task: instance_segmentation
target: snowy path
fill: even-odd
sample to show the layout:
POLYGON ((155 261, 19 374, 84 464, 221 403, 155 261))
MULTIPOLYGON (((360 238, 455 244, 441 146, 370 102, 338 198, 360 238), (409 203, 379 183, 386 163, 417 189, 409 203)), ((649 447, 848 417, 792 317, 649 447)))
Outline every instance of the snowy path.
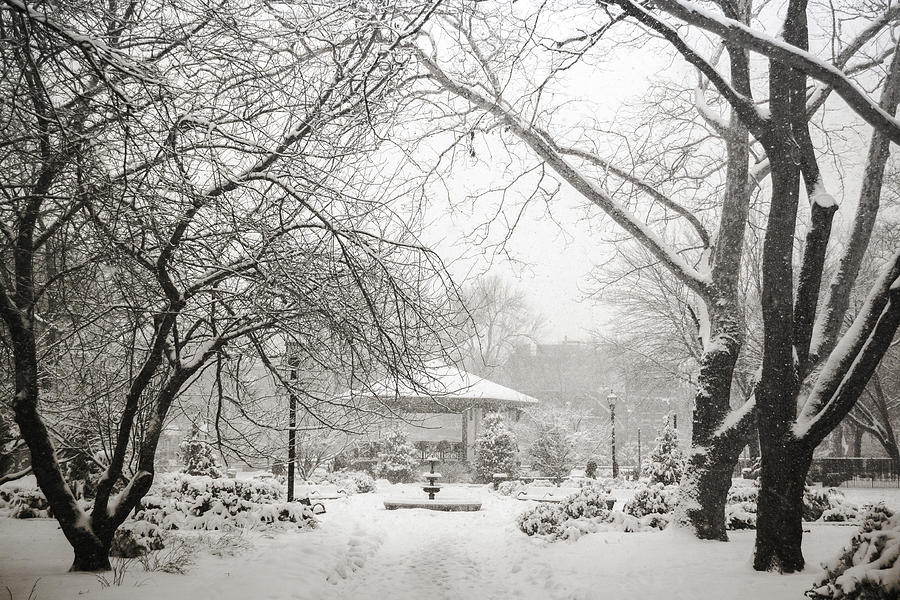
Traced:
POLYGON ((490 599, 525 597, 523 587, 533 587, 535 583, 520 575, 521 549, 510 549, 505 542, 511 522, 490 498, 485 498, 485 509, 476 513, 441 513, 418 509, 390 511, 383 510, 380 497, 366 497, 364 507, 357 503, 333 507, 323 527, 345 532, 348 539, 347 561, 330 581, 332 588, 324 591, 323 598, 389 598, 397 600, 431 598, 446 600, 467 598, 490 599))

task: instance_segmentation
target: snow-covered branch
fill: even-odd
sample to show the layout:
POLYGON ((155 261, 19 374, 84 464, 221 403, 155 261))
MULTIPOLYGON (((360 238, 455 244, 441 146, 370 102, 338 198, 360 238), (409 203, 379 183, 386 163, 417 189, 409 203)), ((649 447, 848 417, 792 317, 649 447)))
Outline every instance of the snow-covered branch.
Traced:
POLYGON ((490 99, 479 93, 471 86, 456 82, 430 57, 418 48, 412 48, 430 75, 441 87, 494 116, 506 125, 561 177, 588 200, 606 213, 613 221, 638 240, 680 280, 700 296, 709 298, 711 282, 708 274, 701 273, 685 261, 683 257, 666 243, 644 223, 571 164, 537 128, 522 119, 500 99, 490 99))
MULTIPOLYGON (((658 0, 652 5, 686 22, 715 34, 729 42, 756 52, 804 73, 832 87, 858 115, 874 127, 882 131, 895 143, 900 143, 900 123, 867 95, 839 68, 789 43, 753 29, 739 22, 715 13, 686 0, 658 0)), ((646 9, 628 0, 616 0, 620 6, 631 5, 630 11, 646 13, 646 9)))
POLYGON ((897 251, 885 266, 880 276, 870 291, 864 306, 840 341, 832 351, 806 401, 794 428, 794 436, 814 443, 821 440, 851 409, 889 346, 900 324, 900 251, 897 251))

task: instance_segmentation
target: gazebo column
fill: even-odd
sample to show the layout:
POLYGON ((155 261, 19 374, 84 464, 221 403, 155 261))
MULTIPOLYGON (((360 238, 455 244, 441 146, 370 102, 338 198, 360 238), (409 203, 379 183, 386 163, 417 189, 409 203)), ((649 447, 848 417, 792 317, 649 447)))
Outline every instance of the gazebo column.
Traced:
POLYGON ((461 427, 461 440, 463 451, 460 459, 464 461, 468 461, 468 410, 464 409, 462 412, 461 427))
POLYGON ((479 407, 473 407, 464 411, 463 432, 463 441, 465 448, 465 461, 473 461, 475 457, 475 444, 478 433, 477 429, 481 418, 482 409, 479 407))

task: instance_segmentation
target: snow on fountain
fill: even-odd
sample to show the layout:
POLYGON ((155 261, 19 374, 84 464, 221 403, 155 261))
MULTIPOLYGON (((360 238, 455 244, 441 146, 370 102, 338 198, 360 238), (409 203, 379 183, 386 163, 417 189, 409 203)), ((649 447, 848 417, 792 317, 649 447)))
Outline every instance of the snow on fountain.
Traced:
POLYGON ((443 511, 476 511, 481 509, 481 502, 473 499, 448 498, 436 499, 435 495, 442 489, 436 482, 441 478, 441 474, 435 471, 435 466, 439 459, 434 457, 429 457, 424 460, 430 464, 430 471, 423 474, 423 478, 427 480, 427 484, 421 489, 428 494, 428 499, 399 498, 385 499, 384 504, 386 509, 391 510, 402 508, 422 508, 443 511))

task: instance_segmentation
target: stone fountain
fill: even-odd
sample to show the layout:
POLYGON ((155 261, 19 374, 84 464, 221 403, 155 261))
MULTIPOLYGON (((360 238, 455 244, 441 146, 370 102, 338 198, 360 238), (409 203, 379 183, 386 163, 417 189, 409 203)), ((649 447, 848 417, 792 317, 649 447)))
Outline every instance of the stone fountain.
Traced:
POLYGON ((436 482, 443 476, 435 470, 435 466, 439 459, 434 457, 429 457, 424 460, 430 465, 429 471, 423 474, 423 477, 428 483, 421 489, 428 495, 428 499, 400 498, 385 499, 384 504, 386 509, 391 510, 402 508, 422 508, 441 511, 478 511, 481 507, 481 502, 475 499, 445 498, 438 500, 434 497, 442 489, 436 482))
POLYGON ((423 474, 424 478, 428 481, 428 485, 422 488, 424 492, 427 493, 430 500, 435 500, 435 494, 441 490, 440 486, 436 485, 436 481, 442 477, 440 473, 435 472, 435 466, 438 461, 438 459, 434 457, 429 457, 424 460, 430 464, 430 472, 423 474))

